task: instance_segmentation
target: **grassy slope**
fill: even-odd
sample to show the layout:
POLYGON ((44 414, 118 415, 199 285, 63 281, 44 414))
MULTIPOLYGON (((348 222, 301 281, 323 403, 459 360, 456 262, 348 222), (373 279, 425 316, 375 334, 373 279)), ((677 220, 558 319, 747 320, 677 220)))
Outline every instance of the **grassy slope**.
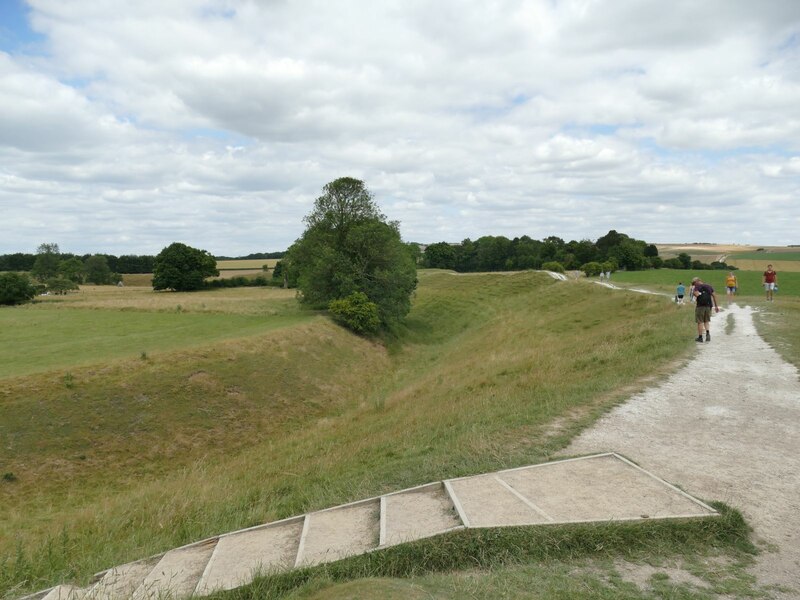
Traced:
POLYGON ((774 303, 763 303, 761 309, 756 315, 756 325, 759 332, 786 360, 792 363, 800 369, 800 298, 794 297, 790 298, 778 297, 774 303))
POLYGON ((59 372, 5 379, 0 403, 0 464, 19 478, 14 482, 0 481, 0 512, 10 516, 0 524, 0 590, 38 588, 66 577, 84 577, 94 571, 213 534, 433 480, 542 461, 564 446, 572 435, 650 375, 654 365, 666 365, 686 354, 687 315, 659 298, 629 295, 575 282, 557 282, 542 274, 456 276, 440 272, 421 272, 419 291, 406 329, 390 354, 372 343, 354 337, 322 320, 143 361, 136 359, 105 366, 73 370, 69 381, 59 372))

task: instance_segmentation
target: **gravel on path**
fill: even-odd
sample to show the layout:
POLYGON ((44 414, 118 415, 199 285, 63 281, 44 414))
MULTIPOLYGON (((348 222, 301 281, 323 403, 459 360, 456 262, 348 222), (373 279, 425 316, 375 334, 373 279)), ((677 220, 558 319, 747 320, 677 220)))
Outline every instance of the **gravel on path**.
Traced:
MULTIPOLYGON (((775 598, 800 598, 800 378, 796 368, 782 359, 758 334, 754 325, 752 308, 732 305, 712 320, 712 342, 699 344, 692 360, 661 384, 638 395, 613 410, 575 440, 565 451, 566 456, 614 450, 706 501, 720 500, 740 510, 754 528, 756 540, 769 546, 757 558, 754 573, 760 584, 787 587, 793 591, 775 592, 775 598), (726 334, 724 324, 729 314, 734 316, 734 327, 726 334)), ((686 331, 687 343, 695 344, 692 330, 686 331)))

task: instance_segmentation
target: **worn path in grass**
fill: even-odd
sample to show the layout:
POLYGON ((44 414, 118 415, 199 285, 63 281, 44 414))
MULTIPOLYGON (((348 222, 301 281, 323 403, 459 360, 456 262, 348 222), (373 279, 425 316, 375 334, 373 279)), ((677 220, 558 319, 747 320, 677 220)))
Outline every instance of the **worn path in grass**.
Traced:
POLYGON ((775 598, 799 598, 800 591, 800 379, 796 368, 782 359, 757 333, 750 308, 733 305, 712 320, 712 342, 699 345, 692 361, 660 385, 634 397, 608 414, 580 436, 567 448, 566 455, 613 450, 633 458, 642 466, 706 499, 721 500, 741 510, 754 528, 756 537, 766 545, 753 568, 759 583, 793 589, 775 592, 775 598), (726 334, 727 318, 734 318, 733 330, 726 334))

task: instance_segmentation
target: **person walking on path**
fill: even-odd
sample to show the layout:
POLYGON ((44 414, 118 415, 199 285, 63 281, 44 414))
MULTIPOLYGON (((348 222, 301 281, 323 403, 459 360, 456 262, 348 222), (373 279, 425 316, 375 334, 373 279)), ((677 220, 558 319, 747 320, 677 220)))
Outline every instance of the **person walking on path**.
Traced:
POLYGON ((773 266, 769 264, 766 271, 763 274, 763 280, 762 282, 766 291, 766 297, 767 301, 773 301, 773 293, 777 286, 777 273, 773 270, 773 266))
POLYGON ((703 335, 705 332, 705 341, 710 343, 710 325, 712 306, 717 314, 719 309, 714 290, 712 286, 703 282, 699 277, 695 277, 692 281, 696 305, 695 314, 698 336, 695 341, 702 343, 704 340, 703 335))
POLYGON ((684 300, 686 288, 680 281, 676 289, 676 303, 680 305, 684 304, 684 300))
POLYGON ((726 279, 726 286, 727 296, 729 303, 733 296, 735 296, 738 286, 737 279, 733 272, 729 272, 729 274, 726 279))

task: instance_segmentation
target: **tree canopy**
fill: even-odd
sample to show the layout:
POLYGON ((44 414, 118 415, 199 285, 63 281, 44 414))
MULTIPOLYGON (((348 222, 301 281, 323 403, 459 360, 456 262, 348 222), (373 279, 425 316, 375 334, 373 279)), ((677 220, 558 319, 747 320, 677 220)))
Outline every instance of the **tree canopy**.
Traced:
POLYGON ((412 255, 402 242, 397 222, 387 222, 362 181, 346 177, 335 180, 325 186, 312 211, 304 220, 308 226, 301 238, 293 244, 282 264, 282 271, 289 268, 296 276, 301 302, 313 308, 328 308, 333 301, 345 299, 359 292, 365 294, 367 301, 376 304, 380 326, 391 326, 409 312, 412 294, 416 286, 416 265, 412 255))
POLYGON ((12 305, 21 304, 29 301, 36 295, 36 290, 27 276, 12 272, 0 273, 0 305, 12 305))
POLYGON ((83 283, 85 272, 84 263, 79 258, 72 256, 60 262, 58 272, 59 276, 78 284, 83 283))
POLYGON ((100 254, 91 256, 86 259, 85 266, 86 280, 90 283, 98 285, 110 284, 112 281, 112 273, 106 257, 100 254))
POLYGON ((54 243, 43 243, 37 249, 37 255, 35 261, 31 270, 31 274, 38 280, 43 282, 58 275, 59 268, 61 261, 60 251, 58 245, 54 243))
POLYGON ((194 248, 182 243, 175 242, 161 251, 155 258, 153 273, 153 289, 158 290, 171 289, 175 291, 191 291, 198 290, 204 287, 205 278, 219 275, 214 257, 207 251, 194 248))

